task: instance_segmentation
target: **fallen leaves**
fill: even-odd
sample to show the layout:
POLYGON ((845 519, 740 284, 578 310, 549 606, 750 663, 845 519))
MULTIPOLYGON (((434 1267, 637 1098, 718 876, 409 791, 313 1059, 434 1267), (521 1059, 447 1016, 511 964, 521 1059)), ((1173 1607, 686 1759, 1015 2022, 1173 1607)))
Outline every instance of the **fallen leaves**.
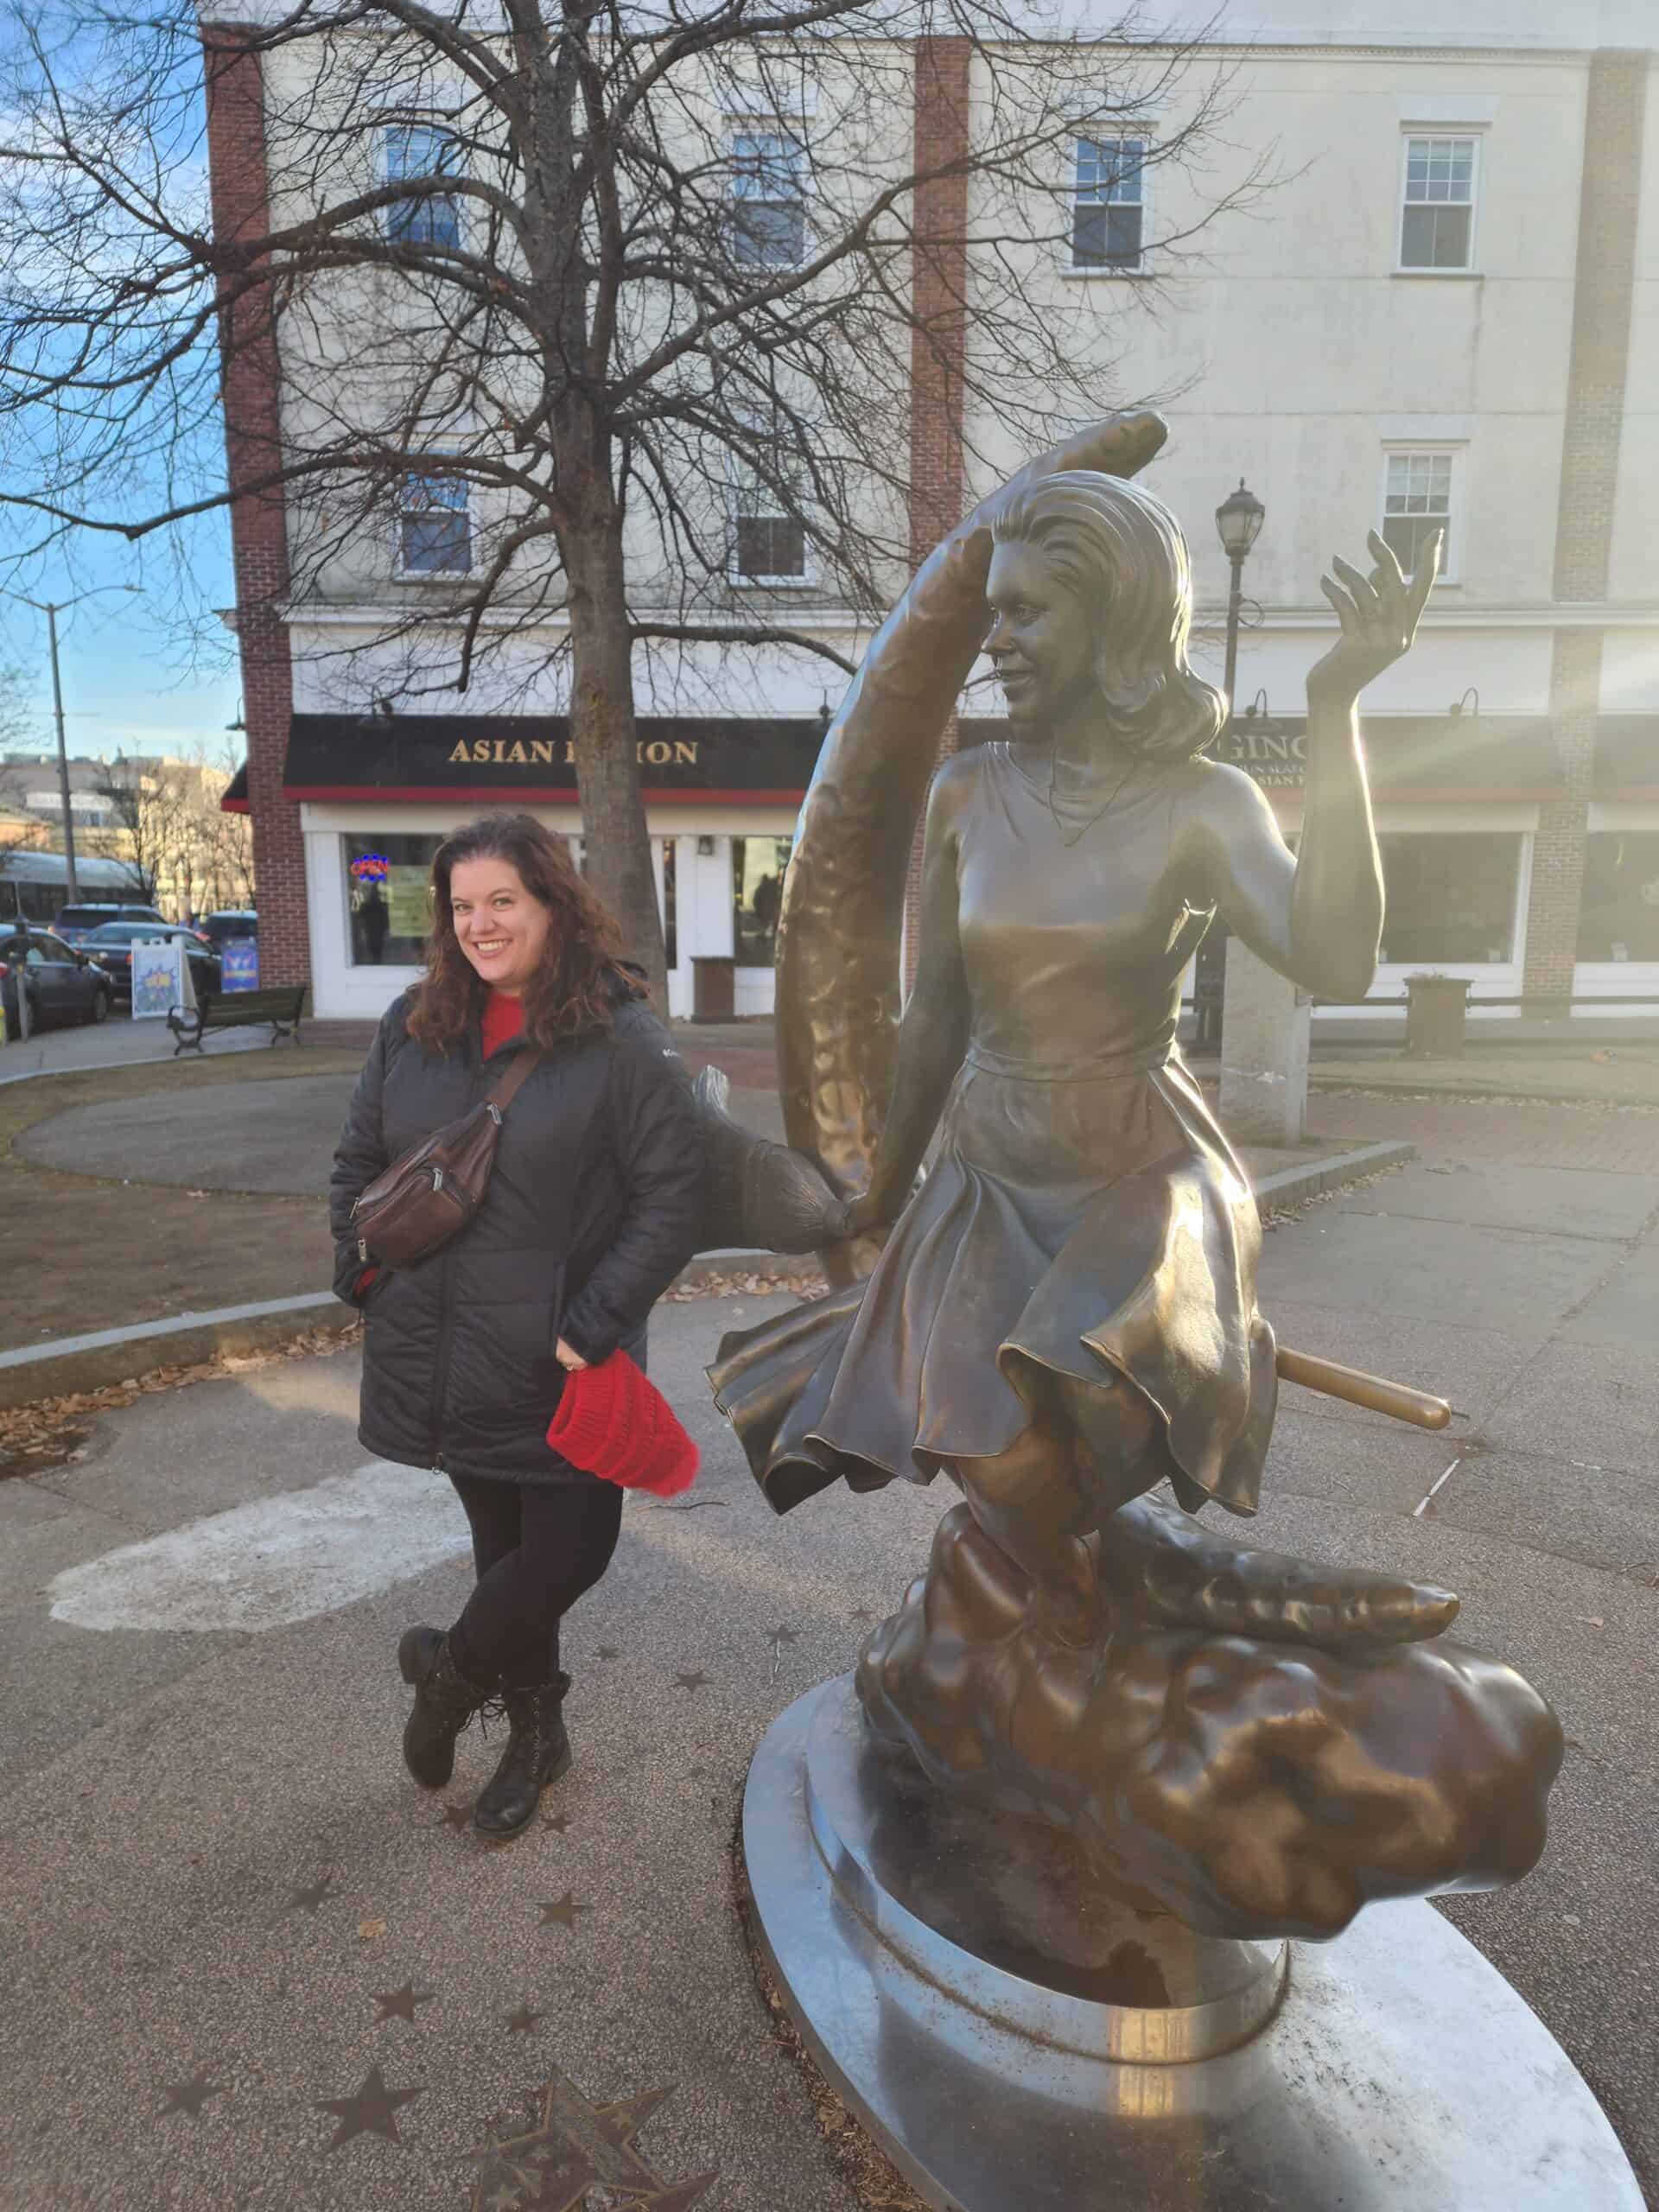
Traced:
POLYGON ((164 1365, 96 1389, 48 1397, 19 1408, 0 1409, 0 1478, 21 1476, 86 1459, 89 1417, 130 1407, 141 1397, 251 1371, 293 1359, 334 1354, 360 1340, 361 1321, 352 1320, 342 1329, 316 1327, 270 1346, 221 1352, 207 1362, 164 1365))
POLYGON ((705 1297, 765 1296, 789 1292, 806 1300, 824 1295, 830 1285, 821 1272, 792 1270, 724 1272, 711 1267, 691 1281, 675 1285, 664 1295, 664 1302, 683 1302, 705 1297))

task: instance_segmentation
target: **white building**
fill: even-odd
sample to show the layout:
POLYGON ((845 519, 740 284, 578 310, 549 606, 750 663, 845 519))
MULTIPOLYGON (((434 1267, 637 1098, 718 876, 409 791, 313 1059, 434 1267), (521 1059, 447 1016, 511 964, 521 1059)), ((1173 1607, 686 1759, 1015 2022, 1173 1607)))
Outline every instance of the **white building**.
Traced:
MULTIPOLYGON (((1364 718, 1390 893, 1379 1001, 1423 967, 1471 977, 1476 999, 1659 996, 1659 522, 1641 489, 1659 479, 1659 124, 1650 1, 1393 0, 1382 13, 1342 0, 1255 0, 1230 9, 1216 59, 1234 72, 1233 145, 1275 162, 1281 180, 1256 210, 1219 218, 1154 317, 1135 299, 1198 201, 1179 168, 1141 168, 1135 141, 1078 132, 1071 246, 1030 271, 1035 292, 1120 359, 1125 402, 1167 393, 1172 440, 1147 479, 1186 522, 1200 589, 1198 658, 1219 678, 1228 572, 1210 517, 1242 478, 1266 505, 1266 522, 1245 568, 1236 754, 1262 779, 1289 833, 1300 823, 1303 678, 1332 633, 1318 579, 1334 552, 1359 562, 1376 528, 1408 559, 1425 527, 1445 525, 1449 555, 1414 652, 1367 695, 1364 718)), ((341 644, 372 667, 381 607, 397 605, 397 582, 292 605, 282 598, 271 517, 240 508, 235 524, 266 972, 309 973, 321 1015, 375 1014, 416 972, 421 886, 437 836, 488 802, 512 799, 580 836, 559 704, 378 720, 340 709, 341 644)), ((641 756, 669 937, 672 1011, 693 1010, 696 961, 729 962, 737 1013, 768 1007, 773 893, 821 726, 822 667, 803 660, 748 666, 729 713, 682 715, 642 677, 641 756)), ((400 561, 458 560, 469 519, 439 495, 406 516, 400 561)), ((247 134, 222 112, 212 135, 216 191, 256 189, 247 134)), ((788 576, 801 549, 762 514, 749 519, 766 572, 788 576)), ((796 622, 853 647, 848 619, 805 587, 796 622)), ((939 389, 915 393, 912 442, 938 429, 939 389)), ((995 453, 996 425, 971 423, 972 439, 995 453)), ((970 74, 963 129, 986 91, 970 74)))

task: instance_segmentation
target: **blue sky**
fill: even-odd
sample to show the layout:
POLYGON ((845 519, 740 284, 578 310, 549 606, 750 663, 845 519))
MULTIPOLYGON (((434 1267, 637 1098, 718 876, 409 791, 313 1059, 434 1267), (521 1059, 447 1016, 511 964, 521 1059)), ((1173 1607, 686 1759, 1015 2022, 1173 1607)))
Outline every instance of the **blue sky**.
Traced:
MULTIPOLYGON (((36 600, 64 601, 94 585, 137 583, 137 594, 105 590, 58 618, 67 747, 72 755, 192 752, 205 744, 212 759, 242 740, 224 728, 239 715, 240 682, 232 634, 211 619, 211 608, 233 604, 228 519, 218 516, 193 525, 188 548, 194 573, 190 597, 201 614, 199 639, 183 609, 173 548, 156 542, 137 550, 116 538, 86 537, 7 579, 36 600)), ((46 618, 13 599, 0 599, 0 663, 19 668, 24 724, 17 748, 50 751, 55 747, 46 618)))

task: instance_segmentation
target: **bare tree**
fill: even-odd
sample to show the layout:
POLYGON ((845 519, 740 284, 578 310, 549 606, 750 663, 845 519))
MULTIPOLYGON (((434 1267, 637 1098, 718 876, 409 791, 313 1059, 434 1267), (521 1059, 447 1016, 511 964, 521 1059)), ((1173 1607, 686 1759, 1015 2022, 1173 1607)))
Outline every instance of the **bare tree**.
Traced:
POLYGON ((204 902, 218 903, 216 886, 221 875, 246 885, 232 863, 239 842, 246 839, 245 823, 227 831, 219 803, 230 776, 199 758, 118 756, 93 786, 110 818, 106 826, 87 829, 83 839, 89 851, 120 862, 126 873, 131 894, 149 904, 167 898, 182 912, 204 902))
POLYGON ((254 874, 251 823, 245 811, 226 812, 221 803, 238 765, 234 752, 222 747, 216 758, 211 747, 203 743, 190 757, 200 787, 200 803, 191 816, 190 879, 201 893, 199 911, 251 908, 254 902, 254 874))
POLYGON ((412 702, 441 689, 568 702, 591 874, 661 986, 663 951, 636 765, 635 684, 683 685, 724 648, 788 649, 850 665, 823 631, 874 620, 910 566, 910 398, 918 368, 947 379, 962 412, 965 466, 995 467, 1118 403, 1101 289, 1054 282, 1058 250, 1138 270, 1111 311, 1145 311, 1216 214, 1262 188, 1261 168, 1221 146, 1226 77, 1197 37, 1163 33, 1136 10, 1087 36, 1050 0, 225 0, 226 23, 164 0, 160 14, 117 20, 18 8, 10 78, 0 89, 9 174, 0 181, 0 422, 9 440, 1 493, 29 548, 82 527, 146 537, 231 499, 285 502, 292 610, 391 606, 377 652, 339 670, 342 696, 412 702), (207 107, 265 140, 268 199, 206 178, 204 112, 190 56, 201 38, 207 107), (913 127, 918 101, 960 99, 972 85, 969 153, 913 127), (282 374, 281 420, 240 400, 272 358, 282 374), (222 390, 232 466, 227 486, 210 447, 222 390), (1128 244, 1151 171, 1162 221, 1128 244), (1082 200, 1072 154, 1080 134, 1100 151, 1082 200))

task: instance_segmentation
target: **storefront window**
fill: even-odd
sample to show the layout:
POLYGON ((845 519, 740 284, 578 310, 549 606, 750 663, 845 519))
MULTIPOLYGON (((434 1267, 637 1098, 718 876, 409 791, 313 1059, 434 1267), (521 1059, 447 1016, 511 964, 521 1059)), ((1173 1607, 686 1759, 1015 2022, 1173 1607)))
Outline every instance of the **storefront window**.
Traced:
POLYGON ((1587 836, 1577 958, 1595 963, 1659 962, 1659 831, 1592 833, 1587 836))
POLYGON ((790 838, 748 836, 733 838, 735 963, 741 966, 772 966, 775 959, 777 925, 781 905, 784 876, 793 843, 790 838))
POLYGON ((1517 833, 1388 834, 1380 837, 1386 900, 1382 960, 1414 968, 1507 962, 1512 959, 1522 837, 1517 833))
POLYGON ((397 834, 381 836, 352 833, 343 838, 350 922, 350 957, 353 966, 416 966, 423 963, 429 915, 427 893, 432 861, 442 840, 436 835, 397 834))

